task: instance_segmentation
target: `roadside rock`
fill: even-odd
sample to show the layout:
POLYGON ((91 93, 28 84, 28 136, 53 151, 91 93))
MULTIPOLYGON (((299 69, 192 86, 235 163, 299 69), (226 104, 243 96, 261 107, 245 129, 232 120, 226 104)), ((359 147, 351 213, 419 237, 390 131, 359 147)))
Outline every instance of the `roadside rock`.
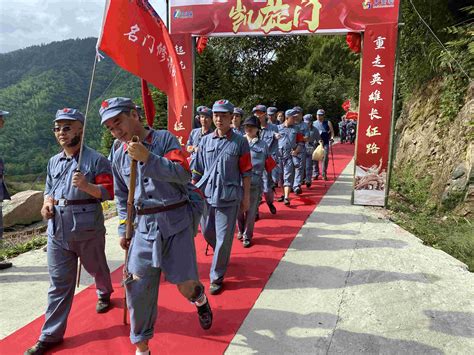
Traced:
POLYGON ((9 227, 20 224, 23 225, 28 225, 35 222, 41 221, 42 217, 40 212, 43 204, 43 191, 27 190, 16 194, 11 197, 11 201, 7 200, 3 202, 3 218, 4 227, 9 227))

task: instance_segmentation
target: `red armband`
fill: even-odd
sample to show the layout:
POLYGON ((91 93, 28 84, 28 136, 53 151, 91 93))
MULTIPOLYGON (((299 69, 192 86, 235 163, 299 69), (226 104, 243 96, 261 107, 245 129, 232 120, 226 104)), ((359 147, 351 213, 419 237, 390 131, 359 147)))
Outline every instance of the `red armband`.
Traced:
POLYGON ((266 159, 265 164, 265 169, 269 174, 277 165, 274 159, 270 156, 266 159))
POLYGON ((252 169, 251 156, 250 152, 248 152, 246 153, 240 157, 239 162, 239 168, 241 173, 243 173, 251 170, 252 169))
POLYGON ((296 138, 296 142, 299 143, 304 143, 304 135, 301 133, 297 133, 296 138))
POLYGON ((103 186, 107 191, 109 193, 110 199, 114 199, 114 197, 113 178, 111 174, 104 173, 95 177, 94 182, 95 184, 103 186))
POLYGON ((164 158, 177 163, 181 165, 186 171, 190 172, 190 169, 189 164, 182 150, 180 149, 177 149, 170 151, 164 155, 164 158))

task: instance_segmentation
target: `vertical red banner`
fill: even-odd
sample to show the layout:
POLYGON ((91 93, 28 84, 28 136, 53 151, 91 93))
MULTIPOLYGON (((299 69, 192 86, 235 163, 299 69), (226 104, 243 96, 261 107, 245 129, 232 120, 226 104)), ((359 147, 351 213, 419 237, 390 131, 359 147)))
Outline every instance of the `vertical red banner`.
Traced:
MULTIPOLYGON (((189 99, 183 107, 181 114, 181 117, 177 117, 175 113, 171 110, 168 110, 168 130, 176 136, 183 147, 186 143, 192 128, 192 124, 194 112, 194 97, 193 88, 194 72, 193 68, 194 64, 194 38, 189 34, 175 34, 170 37, 174 44, 177 55, 184 79, 186 91, 189 99)), ((168 107, 173 106, 172 100, 170 97, 168 107)))
POLYGON ((385 195, 388 188, 387 173, 390 151, 391 126, 393 99, 393 89, 395 70, 395 63, 398 32, 397 23, 392 24, 368 25, 364 33, 363 57, 362 62, 361 82, 359 115, 357 131, 357 142, 355 162, 355 179, 353 197, 354 204, 361 205, 385 206, 385 195))

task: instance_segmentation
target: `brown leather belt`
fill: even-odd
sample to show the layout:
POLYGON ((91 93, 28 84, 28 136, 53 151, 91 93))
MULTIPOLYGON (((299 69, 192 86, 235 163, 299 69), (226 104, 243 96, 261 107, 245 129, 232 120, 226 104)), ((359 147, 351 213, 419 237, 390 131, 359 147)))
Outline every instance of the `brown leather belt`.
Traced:
POLYGON ((58 200, 54 200, 53 203, 55 205, 61 206, 76 205, 82 205, 99 203, 101 202, 97 199, 82 199, 74 200, 60 199, 58 200))
POLYGON ((137 212, 136 210, 137 215, 142 215, 153 214, 167 211, 172 210, 178 208, 187 204, 188 202, 189 201, 185 200, 184 201, 171 205, 160 207, 144 208, 138 209, 137 207, 137 212))

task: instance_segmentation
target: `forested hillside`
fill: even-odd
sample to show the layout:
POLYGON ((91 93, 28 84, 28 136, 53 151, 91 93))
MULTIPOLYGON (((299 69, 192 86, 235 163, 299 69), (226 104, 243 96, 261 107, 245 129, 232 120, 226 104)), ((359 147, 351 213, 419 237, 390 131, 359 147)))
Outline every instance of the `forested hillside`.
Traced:
MULTIPOLYGON (((1 109, 10 111, 10 115, 6 118, 7 122, 0 136, 0 152, 5 161, 8 175, 25 175, 29 174, 40 175, 44 173, 48 158, 58 150, 51 128, 56 110, 65 107, 75 107, 84 112, 95 53, 96 38, 56 42, 46 45, 36 46, 0 55, 0 101, 1 109)), ((96 148, 100 147, 102 131, 99 125, 98 110, 101 102, 106 96, 119 95, 128 95, 134 97, 140 97, 140 87, 138 79, 120 69, 109 59, 105 58, 97 66, 87 129, 87 144, 96 148)))

